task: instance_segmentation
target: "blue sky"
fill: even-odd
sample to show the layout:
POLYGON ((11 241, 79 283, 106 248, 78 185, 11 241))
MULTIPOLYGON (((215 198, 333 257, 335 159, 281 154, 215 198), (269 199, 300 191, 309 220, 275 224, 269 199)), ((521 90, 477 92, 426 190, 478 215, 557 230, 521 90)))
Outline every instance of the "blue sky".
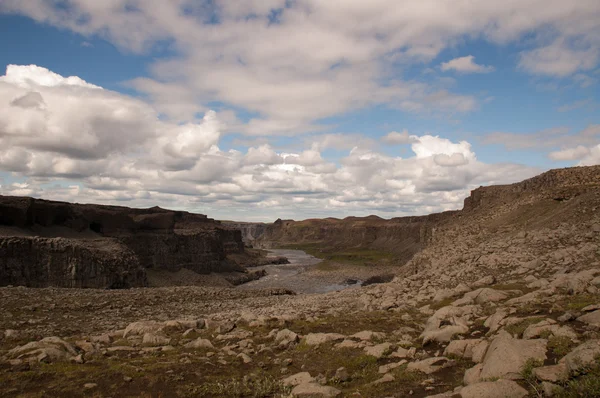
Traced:
POLYGON ((8 0, 0 3, 0 70, 6 68, 0 86, 0 193, 84 202, 115 203, 139 207, 158 205, 206 213, 217 218, 267 221, 279 217, 298 218, 378 214, 386 218, 459 208, 470 189, 480 185, 515 182, 552 168, 600 163, 600 68, 600 5, 597 1, 566 2, 530 0, 491 8, 488 1, 459 3, 453 7, 436 0, 413 2, 298 1, 196 2, 181 0, 166 2, 116 1, 111 5, 80 0, 23 2, 8 0))

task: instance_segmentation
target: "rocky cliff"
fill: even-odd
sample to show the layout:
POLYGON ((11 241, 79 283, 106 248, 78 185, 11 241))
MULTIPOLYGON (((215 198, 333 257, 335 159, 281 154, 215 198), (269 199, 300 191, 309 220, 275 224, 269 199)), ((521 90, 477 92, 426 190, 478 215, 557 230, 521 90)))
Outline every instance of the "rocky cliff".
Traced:
POLYGON ((373 249, 394 253, 399 264, 404 264, 415 255, 436 242, 458 240, 458 236, 473 236, 502 229, 510 230, 514 228, 542 228, 551 224, 557 226, 562 222, 572 225, 589 221, 589 215, 578 213, 582 201, 589 202, 600 196, 600 166, 591 166, 551 170, 533 178, 514 184, 497 186, 481 187, 472 191, 469 197, 465 199, 463 209, 424 216, 395 218, 387 220, 375 216, 319 219, 311 219, 302 221, 280 220, 267 226, 262 236, 255 241, 255 245, 268 248, 299 244, 311 244, 335 250, 341 250, 350 248, 373 249))
POLYGON ((20 197, 0 197, 0 285, 9 285, 110 288, 146 286, 146 268, 175 271, 185 268, 198 273, 237 271, 243 270, 240 266, 226 258, 228 254, 244 254, 244 249, 240 231, 226 227, 204 215, 162 209, 157 207, 146 209, 133 209, 125 207, 75 204, 20 197))

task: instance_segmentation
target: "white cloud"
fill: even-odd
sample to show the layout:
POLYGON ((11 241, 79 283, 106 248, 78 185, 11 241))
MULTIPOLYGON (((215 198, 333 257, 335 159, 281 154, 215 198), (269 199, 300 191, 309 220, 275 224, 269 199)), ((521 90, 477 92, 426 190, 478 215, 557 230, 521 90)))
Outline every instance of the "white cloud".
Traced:
POLYGON ((441 65, 441 70, 446 71, 453 70, 460 73, 488 73, 494 71, 494 67, 492 66, 480 65, 475 63, 473 54, 466 56, 453 59, 447 62, 443 62, 441 65))
POLYGON ((386 135, 381 139, 384 143, 392 145, 397 145, 413 143, 417 140, 416 136, 411 136, 406 129, 401 132, 392 131, 386 135))
POLYGON ((550 152, 549 154, 549 158, 556 161, 562 161, 579 160, 585 157, 590 154, 590 150, 585 147, 580 145, 574 148, 570 148, 558 151, 550 152))
MULTIPOLYGON (((180 121, 187 121, 211 101, 218 101, 259 114, 249 126, 237 126, 241 132, 255 135, 315 132, 315 121, 366 106, 383 104, 409 112, 467 112, 477 108, 479 98, 449 91, 441 84, 397 79, 398 69, 415 63, 430 62, 444 50, 466 38, 475 37, 495 43, 504 44, 541 31, 551 32, 552 43, 533 41, 538 47, 522 53, 521 64, 525 70, 535 73, 557 75, 572 74, 598 65, 600 5, 596 0, 567 1, 543 0, 492 2, 485 0, 463 3, 429 0, 416 2, 391 0, 363 1, 320 0, 219 2, 114 0, 109 2, 72 0, 59 7, 50 0, 4 0, 0 5, 0 12, 13 12, 88 36, 101 36, 125 51, 142 52, 167 45, 174 55, 170 59, 157 61, 151 68, 152 79, 135 80, 132 84, 153 99, 160 111, 180 121), (273 9, 280 10, 279 21, 270 24, 273 9)), ((448 62, 464 72, 483 72, 491 68, 475 64, 468 56, 448 62)))

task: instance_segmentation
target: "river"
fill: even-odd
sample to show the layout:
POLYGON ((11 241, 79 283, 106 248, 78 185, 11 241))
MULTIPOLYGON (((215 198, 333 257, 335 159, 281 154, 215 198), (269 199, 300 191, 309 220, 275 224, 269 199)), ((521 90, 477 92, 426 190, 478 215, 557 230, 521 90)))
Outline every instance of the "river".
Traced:
POLYGON ((358 285, 352 285, 344 284, 344 276, 336 272, 320 272, 311 270, 311 266, 318 264, 321 260, 306 253, 300 250, 274 249, 269 250, 269 257, 283 256, 289 259, 290 264, 268 265, 252 269, 265 269, 268 275, 256 281, 252 281, 237 287, 238 289, 247 290, 266 288, 283 288, 295 291, 297 293, 322 293, 344 289, 358 285))

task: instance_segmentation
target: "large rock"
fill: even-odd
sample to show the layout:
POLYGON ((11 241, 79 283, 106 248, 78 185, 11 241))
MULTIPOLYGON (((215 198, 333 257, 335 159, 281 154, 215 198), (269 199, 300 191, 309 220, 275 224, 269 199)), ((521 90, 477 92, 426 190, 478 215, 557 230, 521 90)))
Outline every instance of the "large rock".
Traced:
POLYGON ((520 398, 528 396, 527 390, 520 386, 516 382, 509 380, 498 380, 494 382, 484 382, 472 384, 465 387, 460 390, 460 396, 463 398, 520 398))
POLYGON ((525 364, 530 359, 542 361, 546 359, 546 350, 547 340, 542 339, 530 340, 513 339, 508 333, 502 332, 499 336, 492 341, 484 357, 482 370, 480 375, 481 379, 497 378, 518 379, 525 364))

